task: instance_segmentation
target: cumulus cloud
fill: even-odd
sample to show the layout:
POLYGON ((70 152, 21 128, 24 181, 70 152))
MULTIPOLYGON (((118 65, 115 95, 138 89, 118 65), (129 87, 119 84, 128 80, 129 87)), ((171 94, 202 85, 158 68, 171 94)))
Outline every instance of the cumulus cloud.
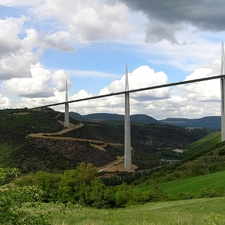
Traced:
POLYGON ((58 31, 60 32, 56 32, 50 35, 47 35, 43 42, 42 49, 42 51, 48 48, 54 48, 63 51, 68 52, 75 51, 75 48, 71 46, 71 34, 69 32, 65 31, 58 31))
POLYGON ((176 36, 176 31, 178 31, 187 24, 191 25, 199 30, 209 31, 216 32, 224 31, 225 27, 224 23, 225 17, 223 10, 225 6, 225 2, 222 0, 215 1, 211 0, 207 1, 203 0, 194 0, 188 1, 184 0, 176 1, 169 1, 159 0, 155 1, 143 0, 135 1, 137 0, 119 0, 135 11, 141 11, 147 16, 149 21, 147 27, 147 35, 146 40, 150 42, 160 41, 164 39, 168 40, 173 43, 178 43, 176 36))
POLYGON ((33 1, 27 0, 1 0, 0 2, 0 6, 1 5, 9 7, 24 6, 32 6, 40 4, 43 0, 37 0, 33 1))
MULTIPOLYGON (((204 68, 196 69, 196 65, 211 56, 219 46, 214 40, 223 38, 223 33, 215 37, 213 32, 224 31, 225 27, 224 23, 225 17, 223 10, 224 2, 220 0, 215 5, 215 1, 194 0, 188 1, 183 0, 176 2, 159 0, 154 2, 147 0, 120 0, 116 1, 100 0, 43 0, 32 1, 24 0, 0 0, 0 4, 9 7, 23 6, 22 14, 26 12, 26 16, 9 17, 0 20, 1 35, 0 40, 0 79, 5 81, 1 84, 0 107, 30 107, 51 104, 65 100, 65 80, 69 80, 69 72, 71 77, 103 77, 104 85, 98 94, 106 94, 119 91, 124 91, 125 75, 118 79, 115 70, 111 73, 101 71, 96 67, 83 69, 70 67, 71 71, 62 70, 55 65, 50 65, 57 68, 48 68, 50 62, 45 57, 46 50, 51 49, 68 52, 74 51, 91 43, 110 41, 121 43, 115 47, 127 48, 123 51, 129 51, 130 55, 138 55, 140 52, 144 62, 148 61, 152 64, 159 64, 170 67, 174 65, 185 70, 190 70, 194 71, 185 78, 187 80, 219 74, 219 62, 204 68), (13 103, 8 98, 16 95, 17 104, 13 103), (114 79, 109 85, 105 85, 105 79, 114 79), (210 31, 205 38, 204 33, 195 31, 210 31), (144 43, 144 30, 146 34, 145 40, 148 44, 144 43), (41 59, 43 64, 38 63, 41 59), (133 26, 137 26, 135 31, 133 26)), ((130 94, 131 113, 144 113, 159 118, 179 116, 188 117, 200 117, 205 114, 217 116, 220 110, 219 103, 220 97, 219 88, 219 80, 213 80, 178 87, 158 89, 130 94)), ((71 104, 70 109, 84 114, 98 112, 124 113, 124 95, 71 104)), ((129 73, 129 90, 168 83, 168 75, 163 72, 157 72, 147 66, 142 66, 129 73)), ((76 94, 71 91, 70 100, 89 97, 93 95, 85 90, 76 90, 76 94)), ((64 110, 63 104, 56 109, 64 110)), ((179 75, 175 74, 173 78, 180 79, 179 75)), ((132 66, 138 66, 140 62, 135 62, 132 66)), ((51 50, 46 55, 51 54, 51 50)))
POLYGON ((63 70, 58 70, 53 74, 52 78, 52 82, 58 92, 61 92, 66 90, 66 81, 68 82, 68 86, 70 86, 69 75, 68 73, 63 70))
POLYGON ((14 18, 9 18, 5 20, 0 20, 0 27, 1 31, 0 42, 0 52, 1 56, 10 54, 10 52, 15 51, 21 48, 21 43, 18 37, 18 32, 19 34, 22 25, 24 21, 24 17, 18 19, 14 18))
POLYGON ((38 63, 39 64, 31 65, 30 69, 31 75, 33 77, 27 78, 13 78, 9 80, 3 82, 2 87, 3 85, 3 89, 13 93, 18 96, 25 97, 31 97, 29 98, 38 97, 48 97, 53 95, 53 89, 49 87, 49 83, 51 82, 51 75, 49 71, 43 68, 43 66, 38 63))
MULTIPOLYGON (((168 79, 166 74, 162 72, 155 72, 154 70, 147 66, 141 66, 133 71, 133 72, 128 74, 129 84, 129 90, 138 89, 140 88, 151 87, 162 84, 164 84, 168 83, 168 79)), ((167 88, 161 88, 163 89, 158 89, 136 93, 132 93, 133 98, 135 98, 139 100, 147 100, 152 99, 167 98, 169 94, 169 89, 167 88)), ((100 91, 100 94, 106 94, 116 92, 124 91, 125 89, 125 74, 120 80, 116 80, 112 82, 109 86, 105 88, 100 91)))
POLYGON ((4 96, 0 93, 0 107, 3 108, 10 108, 11 106, 11 102, 9 98, 4 96))
POLYGON ((19 18, 8 18, 4 20, 0 20, 0 27, 1 31, 0 42, 0 79, 5 80, 10 79, 14 77, 30 77, 30 72, 29 68, 31 63, 37 63, 37 58, 35 54, 33 54, 33 47, 37 44, 38 40, 37 34, 34 29, 27 29, 26 32, 27 35, 22 39, 18 37, 22 29, 23 23, 25 22, 26 18, 23 16, 19 18))
MULTIPOLYGON (((212 80, 194 83, 189 84, 182 87, 180 87, 180 91, 185 93, 185 96, 186 94, 188 100, 191 100, 199 102, 210 101, 210 102, 215 101, 220 101, 220 81, 221 80, 217 79, 216 80, 212 80)), ((208 67, 196 69, 194 72, 187 76, 185 80, 192 80, 200 78, 209 77, 215 76, 219 74, 220 64, 220 63, 217 59, 210 68, 208 67)))
MULTIPOLYGON (((220 114, 220 85, 219 80, 211 80, 196 83, 192 83, 187 85, 177 86, 169 88, 157 89, 150 91, 130 94, 130 100, 131 114, 141 114, 139 113, 147 114, 156 118, 157 119, 164 119, 169 117, 200 118, 207 115, 210 116, 220 114)), ((115 96, 89 101, 80 102, 70 105, 70 110, 84 114, 100 112, 107 112, 111 113, 124 114, 124 95, 115 96)), ((167 75, 161 72, 156 72, 147 66, 141 66, 129 74, 130 90, 143 87, 154 86, 168 83, 167 75)), ((215 60, 213 68, 204 68, 196 69, 194 72, 187 76, 185 80, 192 80, 204 77, 207 77, 215 75, 219 68, 219 62, 215 60)), ((106 87, 101 90, 99 94, 102 95, 117 92, 124 91, 125 87, 125 78, 123 75, 120 80, 116 80, 112 82, 106 87)), ((90 96, 84 89, 81 93, 70 97, 70 99, 74 99, 85 98, 90 96)))
POLYGON ((46 2, 32 9, 32 13, 41 20, 50 18, 54 18, 62 24, 72 36, 74 43, 88 43, 96 41, 103 41, 114 38, 114 39, 122 36, 129 33, 132 29, 132 27, 127 21, 128 8, 123 4, 117 2, 108 4, 110 2, 103 0, 98 0, 94 1, 90 0, 80 0, 74 1, 70 0, 60 1, 46 0, 46 2))

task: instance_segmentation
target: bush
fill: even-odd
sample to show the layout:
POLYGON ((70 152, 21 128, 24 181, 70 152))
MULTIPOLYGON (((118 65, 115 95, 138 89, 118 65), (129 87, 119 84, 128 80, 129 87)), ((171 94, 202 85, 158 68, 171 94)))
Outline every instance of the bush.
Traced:
POLYGON ((32 175, 25 175, 27 176, 22 176, 18 179, 16 179, 14 180, 14 184, 21 187, 28 186, 34 186, 34 176, 32 175))
POLYGON ((116 206, 119 207, 123 207, 127 204, 132 201, 132 190, 131 186, 128 185, 124 183, 122 183, 118 188, 118 189, 115 195, 116 202, 116 206))
POLYGON ((193 193, 185 192, 180 192, 177 196, 178 199, 180 200, 193 199, 194 198, 194 194, 193 193))
POLYGON ((0 168, 0 185, 3 185, 8 183, 17 177, 20 173, 20 171, 16 168, 0 168))
POLYGON ((198 197, 201 198, 209 198, 216 197, 216 191, 210 188, 204 188, 206 189, 202 189, 199 194, 198 197))
POLYGON ((7 187, 7 189, 3 190, 0 191, 0 219, 1 217, 0 224, 3 225, 48 225, 47 216, 41 213, 38 213, 34 214, 29 211, 29 208, 26 209, 23 205, 26 202, 34 202, 38 201, 41 196, 41 192, 36 187, 22 188, 15 188, 7 187))
POLYGON ((198 195, 199 198, 208 198, 217 197, 221 197, 225 196, 225 191, 223 186, 219 186, 213 189, 210 188, 202 189, 198 195))
POLYGON ((110 188, 105 186, 102 181, 101 181, 98 179, 95 180, 94 179, 90 186, 85 189, 89 189, 90 190, 85 192, 89 193, 88 197, 86 194, 86 203, 93 206, 97 208, 111 208, 115 207, 116 203, 114 190, 110 188))
POLYGON ((168 194, 167 193, 163 191, 164 190, 157 185, 158 184, 153 184, 148 196, 149 199, 147 200, 151 202, 154 201, 152 202, 167 200, 170 198, 168 194))
POLYGON ((223 148, 219 150, 218 153, 220 155, 225 155, 225 148, 223 148))
POLYGON ((43 196, 43 200, 47 202, 56 201, 58 200, 58 187, 60 183, 61 179, 61 176, 57 174, 53 174, 45 172, 37 172, 35 178, 34 182, 37 186, 39 188, 44 192, 43 196))

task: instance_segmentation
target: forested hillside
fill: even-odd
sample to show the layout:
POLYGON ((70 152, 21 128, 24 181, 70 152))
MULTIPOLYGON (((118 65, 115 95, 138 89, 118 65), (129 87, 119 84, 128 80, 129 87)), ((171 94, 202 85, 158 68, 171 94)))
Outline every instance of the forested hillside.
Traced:
MULTIPOLYGON (((38 170, 55 172, 67 169, 75 168, 79 162, 84 162, 91 163, 98 167, 103 166, 123 156, 124 152, 123 142, 124 136, 124 126, 123 121, 104 121, 100 122, 80 121, 70 118, 71 125, 72 129, 67 130, 63 128, 63 124, 64 114, 50 109, 37 110, 27 109, 6 109, 0 111, 0 122, 1 126, 0 133, 0 167, 16 167, 25 173, 38 170)), ((154 168, 166 163, 166 159, 182 158, 182 156, 172 151, 175 148, 181 148, 186 145, 203 137, 211 131, 205 129, 195 130, 191 130, 174 126, 154 124, 131 123, 132 150, 132 162, 139 170, 154 168)))

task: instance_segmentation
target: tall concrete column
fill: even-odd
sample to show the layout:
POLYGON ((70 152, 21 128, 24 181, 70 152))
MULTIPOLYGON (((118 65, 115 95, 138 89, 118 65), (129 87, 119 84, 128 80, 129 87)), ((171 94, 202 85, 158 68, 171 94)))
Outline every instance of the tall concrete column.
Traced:
POLYGON ((68 101, 68 89, 67 80, 66 83, 66 89, 65 100, 66 104, 65 102, 65 107, 64 122, 64 127, 67 128, 69 127, 69 103, 67 103, 68 101))
MULTIPOLYGON (((225 141, 225 78, 221 78, 221 141, 225 141)), ((225 61, 224 48, 224 44, 222 41, 221 56, 221 75, 224 75, 225 73, 225 61)))
MULTIPOLYGON (((130 122, 130 104, 129 93, 125 93, 125 120, 124 137, 124 169, 126 170, 130 170, 132 169, 131 156, 131 139, 130 122)), ((125 84, 125 91, 129 91, 128 76, 128 67, 126 66, 125 84)))

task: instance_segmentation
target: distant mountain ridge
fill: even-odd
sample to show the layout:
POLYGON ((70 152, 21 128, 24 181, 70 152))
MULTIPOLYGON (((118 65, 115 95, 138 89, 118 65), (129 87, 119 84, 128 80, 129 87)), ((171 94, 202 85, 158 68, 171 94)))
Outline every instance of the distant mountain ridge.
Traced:
MULTIPOLYGON (((131 122, 141 123, 146 124, 164 124, 183 127, 202 128, 213 129, 220 130, 221 128, 221 117, 219 116, 209 116, 197 119, 177 118, 169 118, 162 120, 157 120, 150 116, 143 114, 134 114, 136 115, 131 115, 131 122)), ((70 113, 70 117, 71 117, 77 120, 86 121, 102 121, 107 120, 111 121, 112 120, 119 121, 123 121, 124 119, 124 115, 107 113, 96 113, 85 115, 80 115, 79 113, 71 112, 70 113)))
MULTIPOLYGON (((71 117, 77 120, 90 121, 102 121, 106 120, 111 121, 113 120, 118 121, 123 121, 124 119, 124 115, 117 114, 103 113, 96 113, 85 115, 83 115, 83 116, 79 114, 74 112, 70 112, 70 117, 71 117)), ((159 124, 160 122, 152 117, 142 114, 134 114, 136 115, 131 115, 131 122, 134 122, 146 124, 159 124)))
POLYGON ((184 127, 195 127, 213 129, 220 130, 221 128, 221 117, 219 116, 208 116, 206 117, 205 117, 197 119, 176 118, 168 118, 164 120, 160 120, 160 122, 168 124, 173 125, 184 127))

